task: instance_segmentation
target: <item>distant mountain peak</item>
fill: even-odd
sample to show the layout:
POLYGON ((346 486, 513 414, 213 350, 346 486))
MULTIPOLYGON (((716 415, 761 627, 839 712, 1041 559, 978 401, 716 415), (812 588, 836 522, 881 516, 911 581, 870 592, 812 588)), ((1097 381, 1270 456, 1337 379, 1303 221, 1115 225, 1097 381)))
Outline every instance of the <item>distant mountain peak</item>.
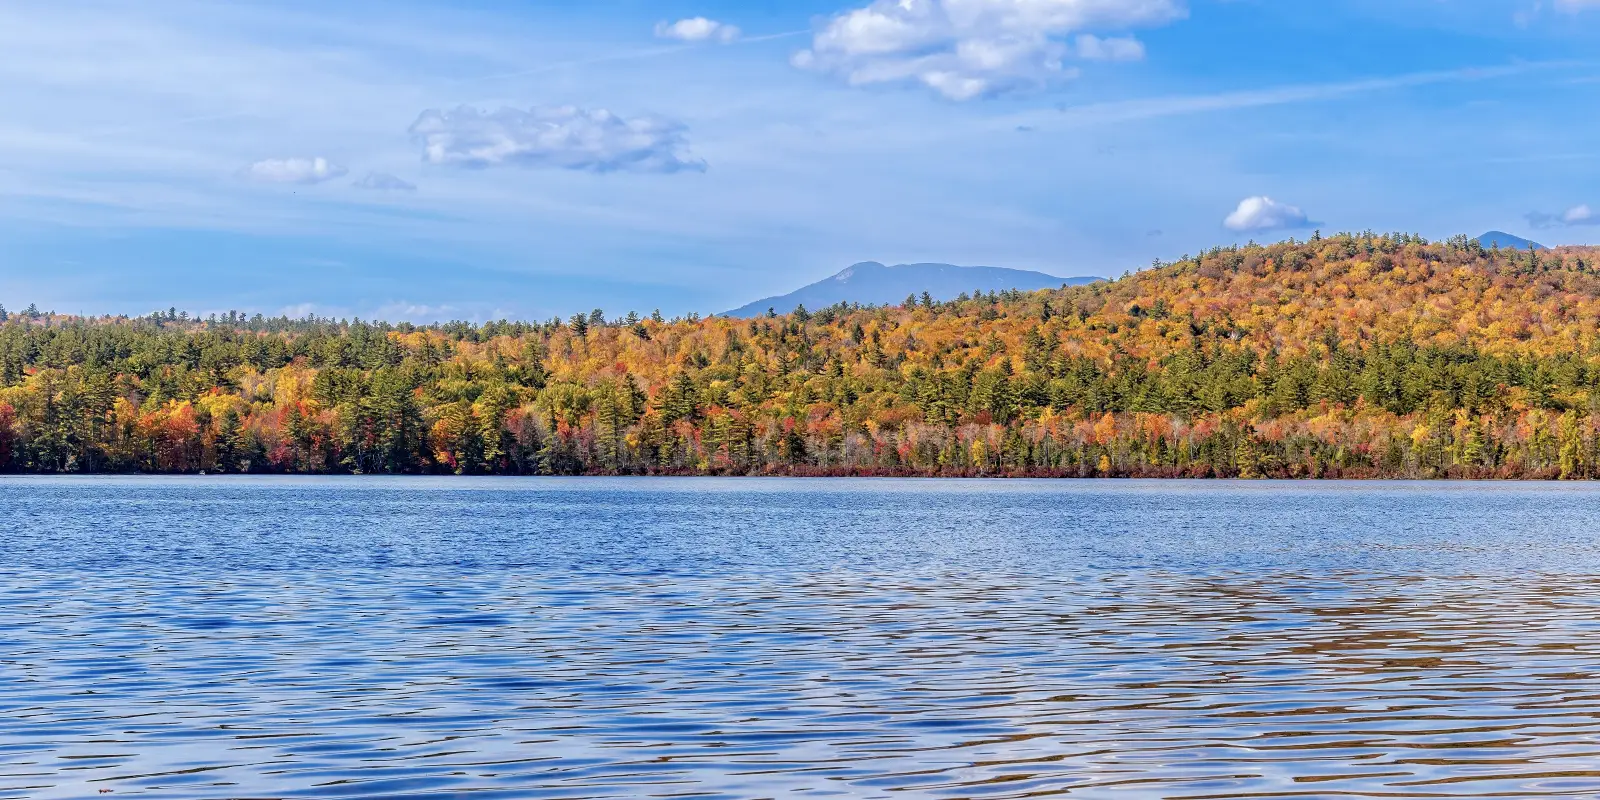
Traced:
POLYGON ((1088 283, 1101 279, 1092 277, 1063 278, 1038 272, 992 267, 969 267, 931 263, 888 265, 873 261, 864 261, 852 265, 828 278, 785 295, 766 298, 728 312, 724 316, 743 318, 759 316, 770 310, 785 314, 802 305, 811 309, 820 309, 843 302, 864 305, 884 305, 901 303, 908 295, 919 296, 925 292, 939 300, 950 300, 961 294, 976 291, 1033 290, 1088 283))
POLYGON ((1536 250, 1544 250, 1549 248, 1536 242, 1501 231, 1496 230, 1488 232, 1477 238, 1480 245, 1486 248, 1514 249, 1524 250, 1531 246, 1536 250))
POLYGON ((844 269, 832 276, 832 280, 843 282, 847 282, 856 276, 859 272, 886 269, 885 265, 878 262, 868 261, 854 264, 844 269))

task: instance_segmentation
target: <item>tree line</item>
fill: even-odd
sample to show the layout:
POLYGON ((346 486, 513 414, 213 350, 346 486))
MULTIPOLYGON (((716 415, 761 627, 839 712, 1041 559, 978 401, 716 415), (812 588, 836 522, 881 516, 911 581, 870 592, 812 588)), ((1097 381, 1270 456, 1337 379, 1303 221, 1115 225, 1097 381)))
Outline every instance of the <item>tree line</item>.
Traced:
POLYGON ((916 295, 893 307, 840 306, 751 319, 585 314, 545 321, 425 325, 221 313, 200 318, 171 309, 141 317, 78 317, 0 308, 0 472, 611 474, 1592 478, 1600 475, 1600 283, 1594 250, 1510 251, 1484 248, 1464 237, 1433 243, 1413 235, 1367 233, 1212 249, 1103 283, 1038 292, 970 293, 947 302, 916 295))

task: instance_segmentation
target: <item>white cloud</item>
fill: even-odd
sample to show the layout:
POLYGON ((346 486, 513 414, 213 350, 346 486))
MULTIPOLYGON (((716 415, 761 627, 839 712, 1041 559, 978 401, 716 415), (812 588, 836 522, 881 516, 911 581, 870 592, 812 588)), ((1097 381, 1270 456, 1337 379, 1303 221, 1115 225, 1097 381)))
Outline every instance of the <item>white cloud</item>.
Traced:
POLYGON ((1532 227, 1543 229, 1562 227, 1591 226, 1600 225, 1600 213, 1596 213, 1588 204, 1582 204, 1571 208, 1561 213, 1554 214, 1542 212, 1531 212, 1525 216, 1532 227))
POLYGON ((1079 72, 1063 63, 1072 56, 1088 60, 1134 61, 1144 56, 1144 45, 1130 37, 1100 38, 1093 31, 1119 31, 1134 27, 1165 24, 1186 16, 1185 0, 875 0, 869 5, 836 15, 815 33, 812 48, 795 53, 794 66, 835 74, 855 86, 892 83, 921 84, 952 100, 965 100, 1020 89, 1040 87, 1075 77, 1079 72))
POLYGON ((1133 61, 1142 60, 1145 55, 1144 44, 1131 37, 1113 37, 1103 38, 1090 34, 1082 34, 1077 37, 1074 51, 1079 57, 1087 60, 1110 61, 1133 61))
POLYGON ((1555 7, 1560 10, 1571 13, 1574 13, 1590 9, 1600 9, 1600 0, 1555 0, 1555 7))
POLYGON ((263 183, 312 185, 341 177, 349 170, 322 157, 308 158, 292 158, 268 159, 253 163, 242 170, 241 175, 248 180, 263 183))
POLYGON ((456 319, 463 315, 463 310, 451 304, 437 304, 415 303, 403 300, 399 300, 382 305, 368 314, 368 318, 378 320, 401 319, 425 323, 456 319))
POLYGON ((480 322, 517 316, 516 312, 495 304, 485 303, 420 303, 400 298, 380 303, 372 302, 345 303, 301 302, 280 306, 268 315, 300 319, 310 316, 319 318, 380 320, 392 322, 407 321, 420 324, 429 324, 452 320, 480 322))
POLYGON ((739 27, 702 17, 694 17, 671 23, 661 22, 655 26, 655 35, 660 38, 674 39, 689 42, 715 41, 727 43, 737 40, 741 34, 739 27))
POLYGON ((1226 218, 1223 223, 1226 228, 1238 232, 1266 231, 1302 228, 1310 224, 1307 216, 1300 208, 1278 202, 1267 196, 1255 196, 1241 201, 1235 211, 1226 218))
POLYGON ((426 110, 412 125, 409 132, 424 145, 424 159, 427 163, 473 168, 509 165, 579 170, 601 173, 619 171, 663 173, 706 170, 706 162, 690 157, 682 124, 652 115, 626 119, 603 109, 585 109, 569 106, 524 110, 508 108, 489 113, 464 105, 453 110, 426 110))
POLYGON ((412 192, 418 189, 415 185, 392 174, 379 172, 368 172, 364 177, 352 183, 353 188, 390 192, 395 191, 412 192))
POLYGON ((293 319, 302 319, 317 313, 317 308, 316 304, 306 302, 282 307, 278 311, 276 315, 293 319))

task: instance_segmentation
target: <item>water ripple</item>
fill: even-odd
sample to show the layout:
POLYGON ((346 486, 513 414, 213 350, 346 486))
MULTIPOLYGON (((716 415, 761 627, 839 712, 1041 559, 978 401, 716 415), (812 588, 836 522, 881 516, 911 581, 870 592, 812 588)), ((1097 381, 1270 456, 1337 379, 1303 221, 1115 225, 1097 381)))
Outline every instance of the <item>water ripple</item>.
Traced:
POLYGON ((0 798, 81 798, 101 793, 148 798, 1118 797, 1141 798, 1546 797, 1600 796, 1600 548, 1587 528, 1598 494, 1543 489, 1336 487, 1276 497, 1250 487, 915 484, 798 483, 730 491, 721 483, 445 484, 118 482, 0 482, 0 511, 57 508, 51 526, 14 530, 0 548, 0 798), (1360 543, 1391 540, 1381 569, 1360 543), (887 508, 905 511, 896 530, 882 531, 887 508))

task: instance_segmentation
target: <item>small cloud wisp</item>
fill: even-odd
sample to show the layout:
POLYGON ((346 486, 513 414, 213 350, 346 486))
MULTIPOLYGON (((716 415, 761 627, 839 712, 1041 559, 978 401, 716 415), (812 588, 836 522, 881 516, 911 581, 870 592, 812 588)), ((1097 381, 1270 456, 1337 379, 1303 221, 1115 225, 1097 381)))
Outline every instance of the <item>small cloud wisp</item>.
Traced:
POLYGON ((1307 227, 1311 224, 1306 213, 1297 207, 1276 201, 1266 196, 1256 196, 1243 199, 1234 211, 1223 222, 1224 227, 1235 232, 1251 232, 1298 229, 1307 227))
POLYGON ((1531 212, 1525 216, 1531 226, 1538 229, 1548 229, 1564 227, 1575 227, 1600 225, 1600 213, 1596 213, 1588 204, 1582 204, 1571 208, 1561 213, 1531 212))
POLYGON ((654 31, 657 38, 670 39, 687 42, 700 42, 713 41, 726 44, 739 40, 742 31, 736 26, 703 17, 695 17, 680 20, 671 23, 663 22, 657 24, 654 31))
POLYGON ((240 172, 240 176, 252 182, 269 184, 312 185, 340 178, 348 173, 347 169, 324 158, 291 157, 261 160, 247 166, 240 172))
POLYGON ((409 131, 423 147, 423 160, 430 164, 479 169, 503 166, 564 169, 600 173, 623 172, 650 173, 705 172, 707 164, 689 154, 685 125, 656 115, 625 118, 604 109, 587 109, 570 106, 518 109, 509 107, 490 112, 467 106, 444 110, 430 109, 421 113, 409 131))

